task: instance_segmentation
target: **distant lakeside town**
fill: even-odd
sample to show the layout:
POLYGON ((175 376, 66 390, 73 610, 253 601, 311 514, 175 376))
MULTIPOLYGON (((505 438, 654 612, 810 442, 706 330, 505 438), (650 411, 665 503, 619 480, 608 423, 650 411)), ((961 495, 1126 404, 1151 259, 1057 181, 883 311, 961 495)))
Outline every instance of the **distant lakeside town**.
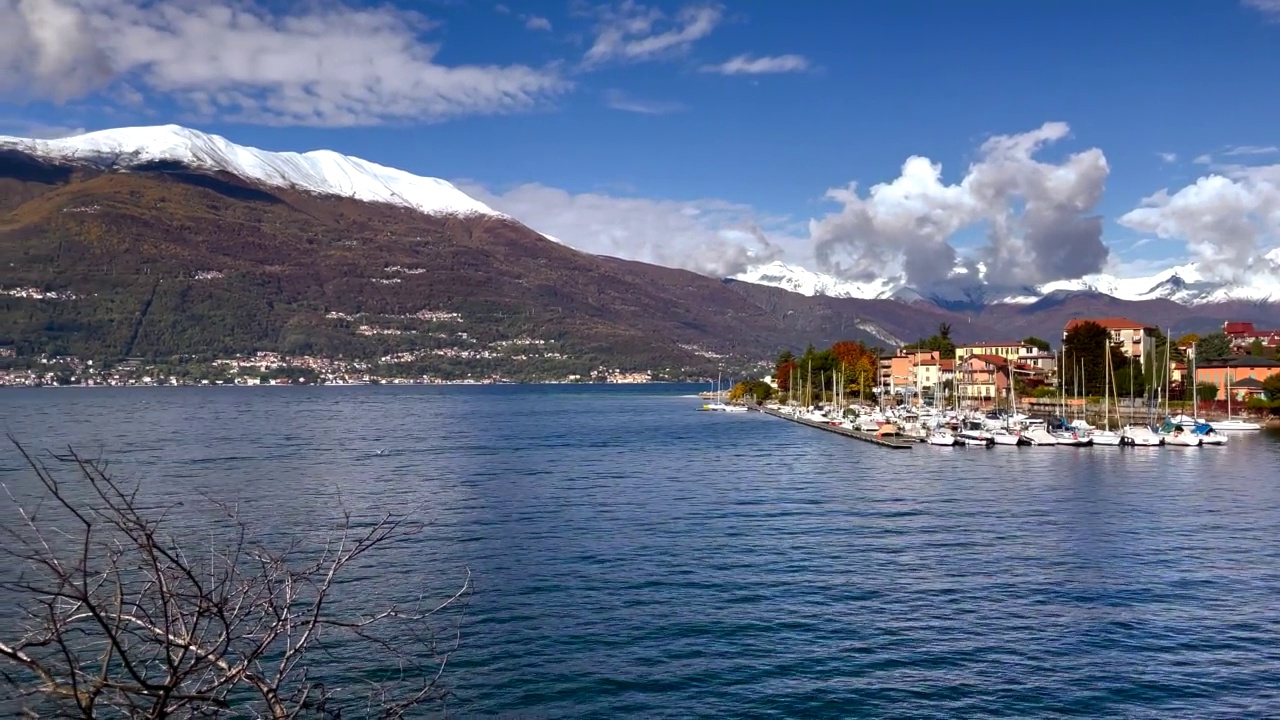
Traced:
POLYGON ((397 373, 371 362, 269 352, 207 361, 156 363, 138 359, 128 359, 108 365, 72 356, 40 356, 33 358, 19 358, 8 348, 0 348, 0 364, 9 365, 7 369, 0 366, 0 387, 133 387, 294 385, 333 386, 382 384, 455 385, 498 384, 533 382, 561 384, 584 383, 611 383, 628 384, 678 381, 653 371, 629 371, 600 367, 588 373, 568 373, 562 376, 534 380, 510 378, 500 373, 486 373, 468 377, 447 377, 438 375, 397 373))

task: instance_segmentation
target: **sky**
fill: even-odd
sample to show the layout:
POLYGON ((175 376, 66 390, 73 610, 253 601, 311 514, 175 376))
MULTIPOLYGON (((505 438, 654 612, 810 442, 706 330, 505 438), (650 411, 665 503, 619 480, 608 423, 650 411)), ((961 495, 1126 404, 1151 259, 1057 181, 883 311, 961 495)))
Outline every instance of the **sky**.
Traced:
POLYGON ((726 276, 777 259, 854 281, 887 276, 925 287, 963 267, 1001 285, 1030 285, 1102 272, 1134 277, 1192 261, 1209 276, 1240 282, 1279 271, 1280 216, 1280 100, 1268 78, 1280 77, 1280 0, 1222 0, 1169 4, 1162 0, 817 1, 806 3, 547 0, 389 0, 0 0, 0 134, 52 137, 112 127, 177 123, 270 150, 329 149, 453 183, 494 207, 577 248, 726 276))

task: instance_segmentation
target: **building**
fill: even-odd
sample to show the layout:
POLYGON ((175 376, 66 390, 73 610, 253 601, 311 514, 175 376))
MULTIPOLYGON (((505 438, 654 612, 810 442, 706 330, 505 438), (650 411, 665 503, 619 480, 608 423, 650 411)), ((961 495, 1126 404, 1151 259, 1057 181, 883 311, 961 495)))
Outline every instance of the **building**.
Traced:
POLYGON ((1007 341, 1003 342, 983 342, 956 346, 956 358, 962 359, 972 355, 993 355, 1001 357, 1011 362, 1020 361, 1024 358, 1038 355, 1042 352, 1038 347, 1018 341, 1007 341))
POLYGON ((924 360, 938 360, 940 353, 936 351, 911 348, 903 348, 893 355, 887 355, 879 357, 879 371, 877 379, 877 386, 891 388, 893 393, 901 393, 907 388, 916 386, 916 367, 924 360))
POLYGON ((1280 330, 1258 330, 1251 322, 1224 322, 1223 331, 1231 344, 1234 353, 1247 353, 1251 348, 1254 340, 1258 340, 1264 348, 1271 350, 1271 354, 1280 349, 1280 330))
POLYGON ((1234 356, 1236 357, 1205 361, 1203 365, 1197 364, 1195 371, 1197 385, 1211 383, 1218 388, 1217 400, 1225 400, 1230 387, 1233 399, 1240 399, 1246 395, 1261 392, 1261 384, 1269 377, 1280 374, 1280 361, 1262 357, 1248 356, 1234 356))
POLYGON ((920 359, 915 368, 915 386, 923 396, 929 397, 946 382, 954 379, 954 374, 955 361, 950 359, 930 358, 920 359))
POLYGON ((1010 378, 1011 362, 1000 355, 988 354, 972 354, 959 361, 956 370, 957 393, 962 403, 976 403, 982 405, 994 404, 997 399, 1007 397, 1010 378))
POLYGON ((1126 357, 1134 358, 1140 361, 1152 356, 1155 350, 1157 328, 1124 318, 1112 317, 1110 318, 1076 318, 1066 324, 1063 335, 1064 343, 1068 333, 1080 324, 1094 322, 1111 332, 1112 340, 1126 357))

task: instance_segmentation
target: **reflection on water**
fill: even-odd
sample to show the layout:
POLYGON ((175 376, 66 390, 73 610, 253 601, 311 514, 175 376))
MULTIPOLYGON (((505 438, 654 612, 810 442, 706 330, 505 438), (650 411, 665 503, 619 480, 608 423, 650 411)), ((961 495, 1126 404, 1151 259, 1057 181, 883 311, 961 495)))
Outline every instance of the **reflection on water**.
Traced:
MULTIPOLYGON (((830 715, 955 716, 1262 716, 1280 714, 1280 488, 1280 443, 1272 434, 1234 435, 1229 447, 1193 449, 1032 448, 884 450, 763 416, 695 412, 694 388, 652 387, 409 387, 168 389, 3 391, 4 428, 32 447, 100 450, 160 503, 205 493, 240 505, 273 533, 288 536, 333 515, 339 499, 359 512, 414 508, 431 523, 425 533, 379 558, 378 587, 452 590, 467 565, 477 580, 463 649, 449 671, 461 709, 481 713, 530 712, 546 716, 830 715)), ((0 454, 0 476, 11 486, 29 482, 8 450, 0 454)))

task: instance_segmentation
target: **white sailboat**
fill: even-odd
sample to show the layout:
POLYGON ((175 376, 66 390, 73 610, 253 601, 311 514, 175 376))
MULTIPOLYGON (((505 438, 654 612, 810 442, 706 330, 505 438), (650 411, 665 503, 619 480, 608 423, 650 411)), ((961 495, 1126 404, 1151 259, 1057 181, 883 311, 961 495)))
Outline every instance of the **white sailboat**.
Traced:
POLYGON ((1104 400, 1104 415, 1101 429, 1091 432, 1090 436, 1095 445, 1120 447, 1122 434, 1111 430, 1110 415, 1110 402, 1111 392, 1114 387, 1113 378, 1113 364, 1111 360, 1111 347, 1109 341, 1104 345, 1105 357, 1104 400))
POLYGON ((1229 431, 1260 431, 1262 428, 1261 424, 1232 418, 1231 368, 1229 366, 1224 374, 1226 379, 1227 419, 1209 423, 1213 429, 1220 432, 1229 431))

